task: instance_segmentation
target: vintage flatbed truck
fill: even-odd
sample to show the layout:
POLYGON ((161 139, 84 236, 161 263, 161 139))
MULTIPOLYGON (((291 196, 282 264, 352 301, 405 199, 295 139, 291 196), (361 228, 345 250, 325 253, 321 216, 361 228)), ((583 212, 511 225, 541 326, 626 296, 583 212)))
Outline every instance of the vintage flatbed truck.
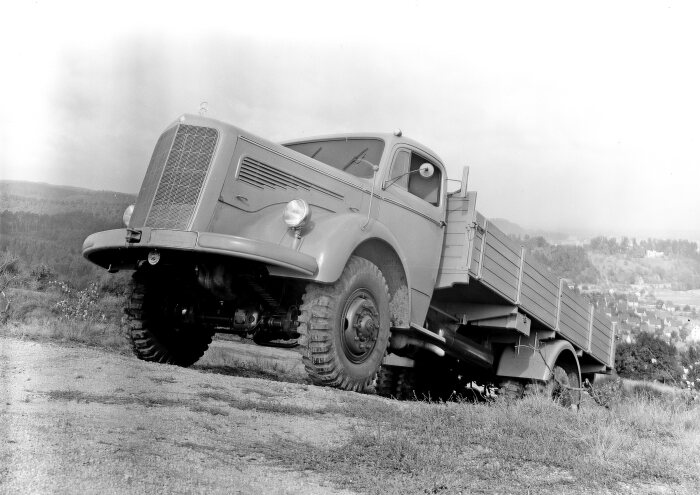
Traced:
POLYGON ((301 344, 304 366, 315 384, 399 396, 426 394, 441 398, 469 382, 498 385, 502 394, 515 397, 536 389, 574 401, 582 378, 612 371, 614 359, 614 327, 610 320, 529 256, 525 249, 476 211, 476 193, 467 190, 468 168, 464 172, 459 190, 448 195, 446 169, 436 153, 401 134, 347 134, 275 144, 232 125, 201 116, 183 115, 159 137, 135 204, 124 213, 125 228, 91 234, 82 245, 85 258, 111 271, 134 270, 133 282, 127 311, 130 337, 135 354, 141 359, 187 366, 200 359, 216 331, 248 336, 261 345, 301 344))

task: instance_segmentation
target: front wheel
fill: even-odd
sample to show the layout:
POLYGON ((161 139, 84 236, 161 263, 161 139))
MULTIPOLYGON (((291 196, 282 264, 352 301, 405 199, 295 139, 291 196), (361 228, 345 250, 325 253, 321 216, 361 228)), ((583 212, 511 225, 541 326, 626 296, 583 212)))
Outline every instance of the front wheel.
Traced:
POLYGON ((334 284, 326 285, 311 283, 307 286, 299 318, 300 344, 303 350, 303 363, 313 382, 319 385, 331 386, 347 390, 366 391, 373 382, 385 354, 390 333, 389 296, 386 282, 379 268, 368 260, 353 256, 347 264, 341 276, 334 284))
POLYGON ((134 354, 141 360, 172 364, 185 367, 192 365, 204 354, 212 340, 213 332, 206 328, 201 328, 188 319, 187 315, 192 313, 195 298, 191 292, 174 281, 154 276, 146 276, 137 272, 134 276, 127 311, 129 336, 134 354))

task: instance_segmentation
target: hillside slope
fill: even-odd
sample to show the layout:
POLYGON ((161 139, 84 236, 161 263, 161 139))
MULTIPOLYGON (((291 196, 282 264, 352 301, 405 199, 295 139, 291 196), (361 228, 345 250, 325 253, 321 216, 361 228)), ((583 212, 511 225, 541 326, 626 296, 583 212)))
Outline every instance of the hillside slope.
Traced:
POLYGON ((94 191, 78 188, 26 182, 0 181, 0 254, 10 258, 19 258, 24 273, 40 271, 70 282, 77 287, 82 287, 102 276, 104 271, 96 267, 82 258, 82 243, 89 234, 97 231, 122 227, 122 216, 126 207, 135 201, 134 195, 105 191, 94 191))
POLYGON ((495 404, 400 402, 379 397, 295 383, 212 373, 204 358, 196 370, 160 365, 94 349, 24 341, 0 336, 0 376, 6 377, 0 399, 0 493, 50 492, 149 493, 240 493, 301 494, 364 493, 388 495, 436 493, 583 494, 697 493, 700 483, 700 410, 649 402, 626 402, 610 410, 592 404, 577 413, 535 396, 512 403, 495 404))
POLYGON ((89 212, 99 216, 121 218, 124 208, 135 201, 136 195, 109 191, 98 191, 68 186, 60 186, 42 183, 0 180, 0 211, 23 212, 49 215, 76 211, 89 212))
POLYGON ((668 284, 672 288, 678 290, 686 290, 700 287, 700 260, 682 256, 667 256, 655 258, 637 257, 621 254, 607 254, 599 252, 589 252, 589 256, 593 265, 597 267, 601 278, 600 282, 605 282, 613 284, 668 284))

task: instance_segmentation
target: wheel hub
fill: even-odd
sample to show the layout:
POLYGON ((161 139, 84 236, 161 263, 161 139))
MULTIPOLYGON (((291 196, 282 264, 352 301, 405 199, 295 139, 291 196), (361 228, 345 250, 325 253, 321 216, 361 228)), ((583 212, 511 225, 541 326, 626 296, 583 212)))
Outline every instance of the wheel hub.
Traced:
POLYGON ((372 295, 366 289, 358 289, 349 297, 344 309, 343 334, 342 344, 346 355, 351 361, 358 363, 365 361, 369 356, 375 345, 380 325, 378 312, 372 295))

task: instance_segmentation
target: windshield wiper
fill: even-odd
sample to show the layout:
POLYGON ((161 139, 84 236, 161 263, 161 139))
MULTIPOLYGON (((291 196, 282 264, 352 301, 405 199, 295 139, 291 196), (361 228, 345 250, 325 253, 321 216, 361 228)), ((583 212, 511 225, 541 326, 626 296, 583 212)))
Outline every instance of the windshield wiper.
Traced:
POLYGON ((320 146, 311 156, 310 154, 310 158, 315 158, 316 155, 322 150, 322 146, 320 146))
POLYGON ((341 170, 345 171, 346 169, 354 163, 363 158, 369 149, 368 147, 367 147, 351 159, 347 164, 343 166, 341 170))

